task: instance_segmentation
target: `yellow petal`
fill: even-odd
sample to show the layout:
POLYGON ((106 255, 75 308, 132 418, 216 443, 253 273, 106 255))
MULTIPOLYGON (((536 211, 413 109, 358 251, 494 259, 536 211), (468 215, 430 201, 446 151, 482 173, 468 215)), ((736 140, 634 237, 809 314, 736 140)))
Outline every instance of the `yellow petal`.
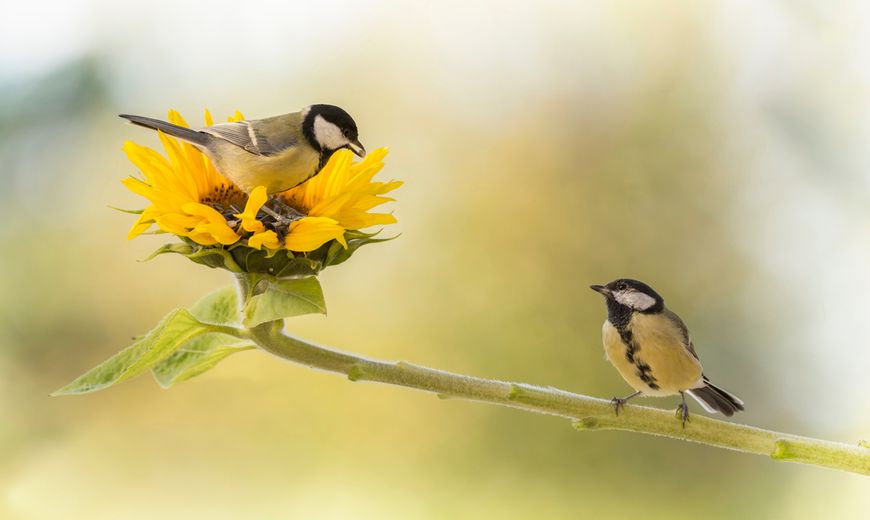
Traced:
POLYGON ((353 209, 366 211, 382 204, 394 201, 395 199, 388 197, 366 195, 358 198, 353 205, 353 209))
POLYGON ((221 244, 228 245, 237 242, 240 238, 233 229, 229 227, 226 221, 222 215, 214 209, 209 206, 199 203, 187 203, 181 209, 186 213, 204 218, 206 222, 198 224, 194 227, 193 231, 199 233, 209 233, 221 244))
POLYGON ((154 151, 148 148, 126 140, 122 149, 125 153, 130 161, 137 167, 151 184, 154 184, 158 178, 162 179, 172 175, 171 165, 166 159, 154 151))
POLYGON ((243 213, 233 215, 241 220, 243 229, 250 232, 258 232, 263 231, 264 227, 262 223, 256 217, 262 207, 268 199, 268 195, 265 186, 257 186, 250 194, 243 213))
POLYGON ((356 230, 378 225, 384 225, 393 224, 397 222, 396 218, 392 215, 388 214, 357 212, 354 212, 346 214, 342 214, 340 218, 341 225, 347 229, 356 230))
POLYGON ((245 231, 250 232, 257 233, 262 232, 266 229, 263 223, 257 220, 242 220, 242 227, 245 231))
POLYGON ((285 240, 285 247, 293 251, 304 252, 312 251, 318 248, 330 240, 338 240, 344 247, 348 247, 343 235, 345 230, 334 219, 323 217, 305 217, 290 224, 289 228, 289 232, 285 240))
POLYGON ((352 165, 350 169, 350 180, 348 184, 353 187, 357 187, 371 181, 372 178, 383 168, 384 164, 383 160, 387 153, 387 149, 382 147, 375 150, 367 154, 365 158, 360 162, 352 165))
POLYGON ((273 250, 281 248, 281 243, 278 239, 277 235, 272 229, 258 233, 256 233, 247 239, 248 241, 248 246, 259 250, 262 246, 273 250))
POLYGON ((168 112, 168 121, 174 125, 181 126, 186 128, 190 128, 189 124, 188 124, 177 110, 171 109, 168 112))
POLYGON ((174 195, 157 190, 150 185, 138 179, 131 177, 125 178, 121 182, 131 191, 150 200, 154 205, 171 205, 176 199, 174 195))
MULTIPOLYGON (((161 224, 171 226, 175 229, 180 229, 186 232, 200 224, 207 222, 203 217, 194 215, 189 215, 178 213, 167 213, 156 217, 161 224)), ((174 232, 174 231, 167 229, 167 231, 174 232)))
POLYGON ((322 201, 310 209, 308 213, 312 216, 321 216, 325 217, 336 218, 343 207, 347 206, 355 194, 349 193, 345 193, 322 201))
POLYGON ((212 223, 218 223, 222 222, 226 225, 226 221, 222 215, 212 207, 196 202, 190 202, 182 206, 182 210, 186 213, 193 215, 202 216, 212 223))
POLYGON ((209 246, 215 245, 219 242, 209 233, 188 233, 188 238, 202 245, 209 246))
POLYGON ((149 207, 144 210, 128 233, 127 238, 129 240, 136 237, 149 228, 154 222, 154 213, 152 209, 154 207, 149 207))
POLYGON ((191 222, 186 221, 185 216, 177 214, 166 214, 155 217, 155 222, 161 230, 180 236, 188 236, 191 228, 201 221, 201 220, 194 222, 191 226, 191 222))
MULTIPOLYGON (((189 143, 182 141, 180 143, 184 165, 189 170, 189 174, 193 179, 198 191, 198 196, 204 196, 209 192, 211 187, 209 183, 203 154, 195 147, 189 143)), ((168 112, 168 121, 173 124, 187 128, 191 127, 175 109, 168 112)))
POLYGON ((208 223, 202 223, 198 225, 192 230, 192 234, 199 233, 207 234, 214 238, 218 242, 224 245, 231 245, 241 239, 226 223, 208 223))
POLYGON ((130 240, 138 236, 143 232, 147 230, 152 224, 141 224, 137 223, 131 228, 127 235, 127 239, 130 240))
POLYGON ((384 158, 389 154, 389 149, 385 147, 380 147, 367 153, 366 157, 358 163, 354 164, 353 169, 354 173, 369 168, 376 167, 379 169, 383 166, 384 158))
POLYGON ((127 234, 127 240, 130 240, 140 235, 148 229, 154 222, 154 216, 147 209, 140 215, 136 222, 127 234))
POLYGON ((343 149, 334 153, 329 162, 333 164, 332 170, 329 175, 326 175, 319 181, 323 183, 321 194, 322 197, 331 197, 340 193, 347 183, 349 179, 353 155, 349 150, 343 149))
POLYGON ((186 190, 186 195, 192 200, 199 200, 199 191, 195 180, 191 175, 178 140, 170 137, 161 131, 157 132, 173 167, 173 176, 181 187, 186 190))

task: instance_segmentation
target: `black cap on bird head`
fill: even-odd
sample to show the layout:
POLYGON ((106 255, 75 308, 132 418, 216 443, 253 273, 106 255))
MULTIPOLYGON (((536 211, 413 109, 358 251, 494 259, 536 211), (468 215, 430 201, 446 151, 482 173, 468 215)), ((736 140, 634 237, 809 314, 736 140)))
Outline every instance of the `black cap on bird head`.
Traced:
POLYGON ((660 312, 664 307, 663 298, 649 285, 634 279, 622 278, 613 281, 605 285, 592 285, 590 288, 604 295, 609 309, 613 306, 627 308, 632 311, 645 312, 645 313, 660 312))
POLYGON ((359 140, 357 125, 351 116, 344 110, 337 106, 325 104, 315 104, 303 109, 303 133, 310 144, 324 154, 330 154, 341 148, 347 148, 360 157, 364 157, 366 152, 359 140))

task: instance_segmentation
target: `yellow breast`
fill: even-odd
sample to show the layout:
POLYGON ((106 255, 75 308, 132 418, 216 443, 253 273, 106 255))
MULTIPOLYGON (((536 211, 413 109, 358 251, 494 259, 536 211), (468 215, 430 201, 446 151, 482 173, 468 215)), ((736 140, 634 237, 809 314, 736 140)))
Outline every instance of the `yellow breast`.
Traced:
POLYGON ((627 328, 631 336, 631 348, 626 345, 616 328, 608 320, 603 325, 603 339, 606 357, 630 386, 646 395, 657 396, 673 395, 680 391, 701 386, 702 364, 687 350, 682 332, 676 324, 662 315, 635 313, 627 328))
POLYGON ((320 156, 312 147, 292 147, 274 156, 266 157, 252 154, 234 145, 228 144, 219 149, 220 155, 212 154, 210 155, 220 173, 231 180, 244 191, 249 192, 258 186, 265 186, 270 194, 282 191, 294 187, 314 174, 319 163, 320 156))

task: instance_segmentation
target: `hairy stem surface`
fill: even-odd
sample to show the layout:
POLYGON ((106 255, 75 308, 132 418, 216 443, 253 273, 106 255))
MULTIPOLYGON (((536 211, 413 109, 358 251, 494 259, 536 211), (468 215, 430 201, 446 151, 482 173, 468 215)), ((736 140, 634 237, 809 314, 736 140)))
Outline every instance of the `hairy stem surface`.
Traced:
POLYGON ((408 387, 436 394, 440 397, 464 399, 495 404, 570 419, 577 430, 623 430, 674 438, 742 452, 767 456, 773 459, 827 467, 870 476, 870 449, 862 446, 831 442, 784 433, 693 415, 684 428, 672 411, 636 405, 626 405, 616 417, 611 401, 577 394, 549 387, 542 387, 462 375, 402 362, 388 362, 364 358, 317 345, 282 333, 283 321, 261 324, 244 332, 264 350, 278 357, 314 368, 344 374, 352 381, 370 381, 408 387))

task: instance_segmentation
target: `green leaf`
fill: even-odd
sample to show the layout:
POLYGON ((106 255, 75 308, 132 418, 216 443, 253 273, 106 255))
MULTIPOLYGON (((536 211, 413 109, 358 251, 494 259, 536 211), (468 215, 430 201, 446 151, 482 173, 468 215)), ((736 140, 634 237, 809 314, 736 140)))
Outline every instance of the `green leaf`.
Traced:
POLYGON ((165 316, 158 325, 141 339, 53 393, 52 396, 78 394, 96 391, 137 376, 169 356, 184 344, 193 338, 208 331, 209 325, 201 323, 185 309, 178 309, 165 316))
POLYGON ((190 308, 190 312, 200 321, 202 322, 220 325, 237 325, 241 323, 241 317, 238 299, 239 297, 238 290, 235 286, 231 285, 214 291, 199 300, 190 308))
MULTIPOLYGON (((219 362, 234 353, 255 348, 251 342, 241 342, 235 337, 220 333, 208 333, 190 340, 167 358, 161 361, 152 368, 152 373, 159 384, 165 388, 199 375, 214 367, 219 362)), ((217 290, 202 298, 190 308, 191 313, 201 322, 222 325, 237 325, 241 323, 241 316, 238 301, 238 289, 234 286, 228 286, 217 290)))
POLYGON ((224 359, 234 353, 257 348, 253 343, 240 341, 236 338, 225 334, 217 333, 209 333, 192 339, 166 359, 160 362, 152 368, 152 373, 159 384, 164 388, 168 388, 174 384, 190 379, 211 369, 224 359))
POLYGON ((321 287, 316 277, 277 279, 267 279, 268 286, 264 292, 250 298, 246 303, 243 310, 244 319, 243 324, 248 327, 252 327, 267 322, 289 317, 315 313, 326 314, 326 306, 321 287))

